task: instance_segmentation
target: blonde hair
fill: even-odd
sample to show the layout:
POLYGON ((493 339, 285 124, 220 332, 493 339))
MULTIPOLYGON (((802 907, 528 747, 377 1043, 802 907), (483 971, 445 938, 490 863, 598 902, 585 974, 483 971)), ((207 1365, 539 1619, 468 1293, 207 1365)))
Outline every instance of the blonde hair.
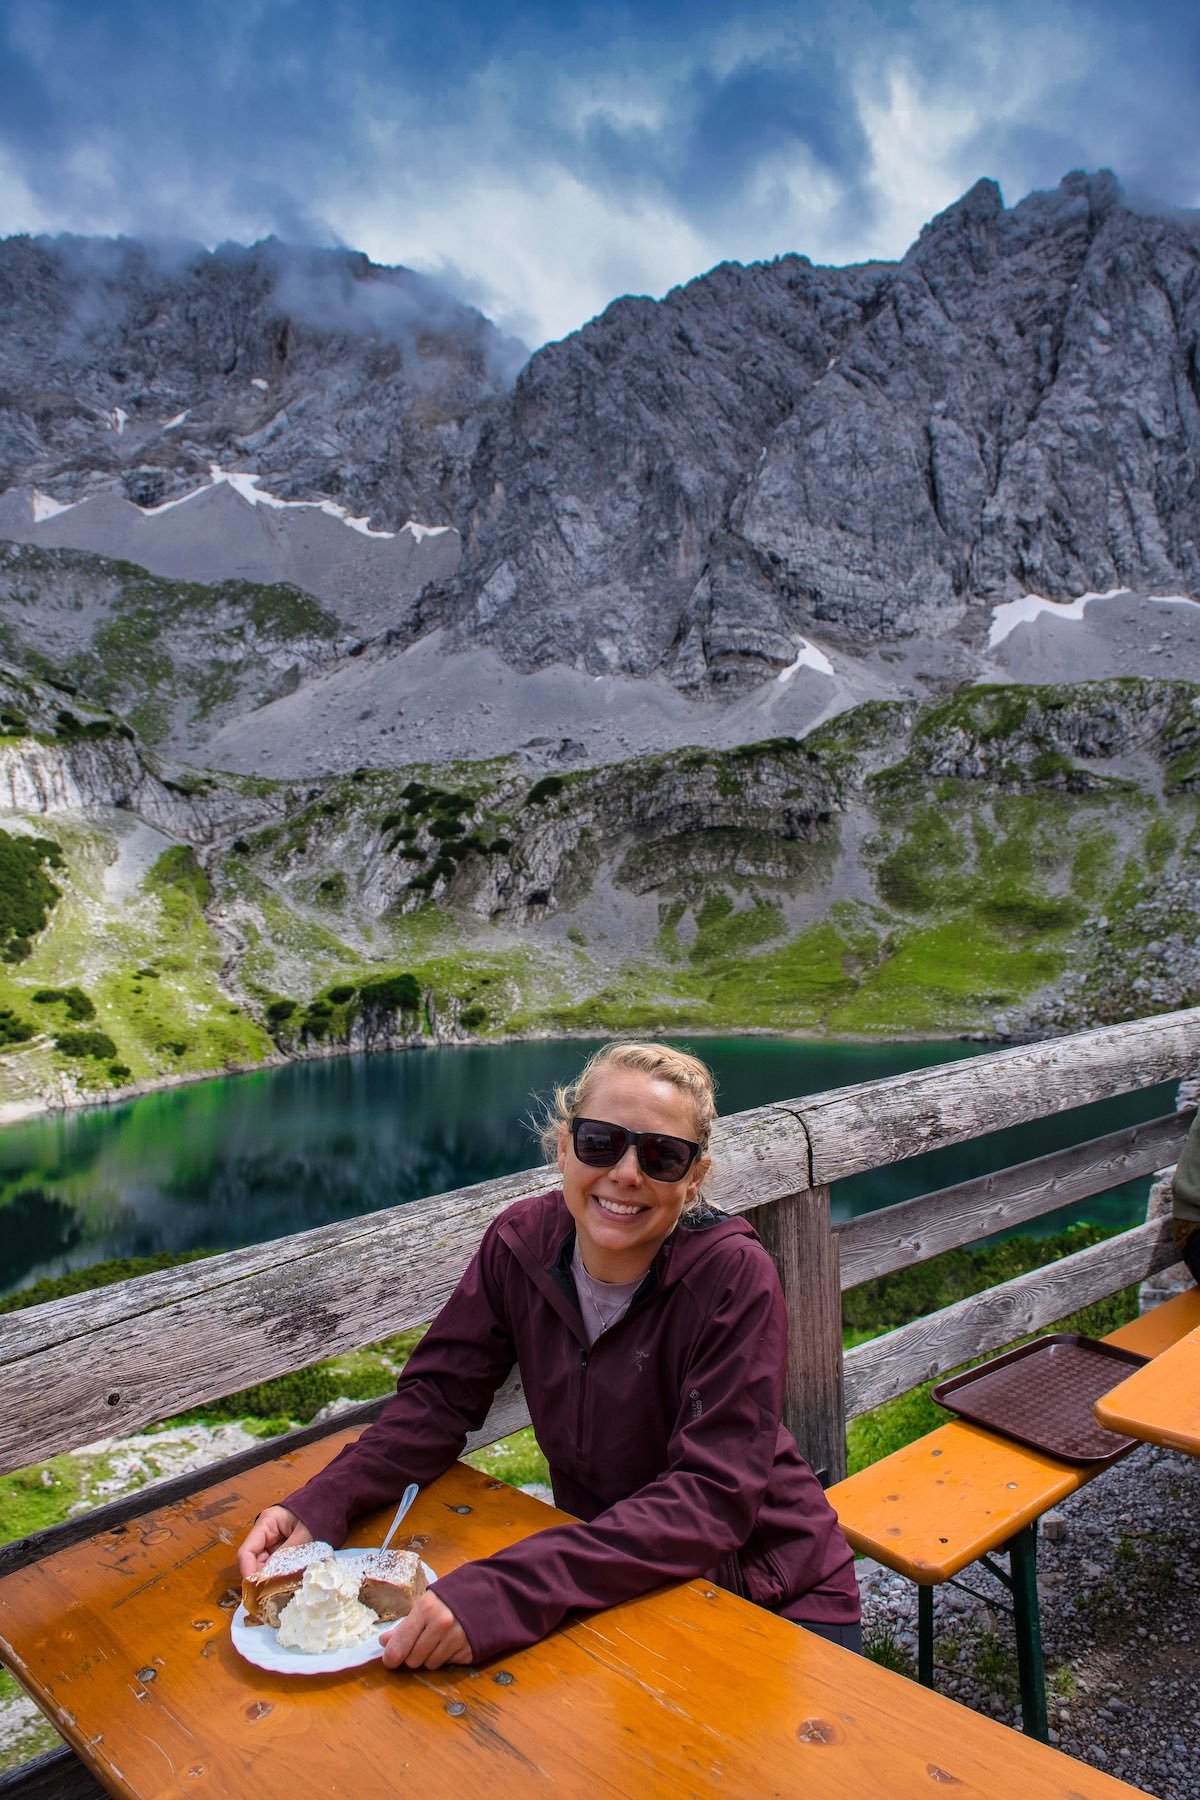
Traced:
POLYGON ((611 1071, 639 1073, 673 1085, 689 1099, 693 1115, 695 1140, 699 1142, 702 1155, 707 1152, 716 1110, 715 1077, 699 1058, 666 1044, 646 1042, 612 1042, 596 1051, 573 1082, 555 1087, 540 1132, 541 1147, 549 1162, 555 1160, 562 1135, 569 1131, 572 1118, 584 1114, 590 1094, 601 1078, 611 1071))

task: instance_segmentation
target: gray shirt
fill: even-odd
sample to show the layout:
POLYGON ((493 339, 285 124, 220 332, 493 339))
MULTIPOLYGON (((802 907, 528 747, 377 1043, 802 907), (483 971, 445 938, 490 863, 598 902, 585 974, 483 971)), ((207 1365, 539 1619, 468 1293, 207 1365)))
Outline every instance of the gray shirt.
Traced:
POLYGON ((572 1256, 572 1272, 589 1347, 625 1314, 644 1277, 625 1283, 608 1283, 600 1281, 588 1274, 582 1260, 577 1235, 572 1256))

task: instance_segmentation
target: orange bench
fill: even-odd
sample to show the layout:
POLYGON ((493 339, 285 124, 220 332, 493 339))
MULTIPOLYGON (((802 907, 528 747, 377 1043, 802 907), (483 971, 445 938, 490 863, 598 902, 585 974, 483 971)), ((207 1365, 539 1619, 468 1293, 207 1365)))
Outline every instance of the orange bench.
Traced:
MULTIPOLYGON (((1036 1578, 1037 1522, 1044 1513, 1090 1480, 1096 1471, 1070 1465, 967 1422, 953 1420, 831 1487, 827 1492, 852 1547, 913 1580, 918 1585, 918 1675, 923 1684, 933 1686, 933 1588, 952 1579, 973 1561, 981 1561, 1009 1588, 1013 1602, 1024 1729, 1045 1742, 1047 1725, 1036 1578), (1005 1551, 1010 1562, 1007 1571, 990 1561, 992 1551, 1005 1551)), ((1200 1325, 1200 1288, 1191 1288, 1108 1335, 1106 1342, 1153 1357, 1200 1325)))

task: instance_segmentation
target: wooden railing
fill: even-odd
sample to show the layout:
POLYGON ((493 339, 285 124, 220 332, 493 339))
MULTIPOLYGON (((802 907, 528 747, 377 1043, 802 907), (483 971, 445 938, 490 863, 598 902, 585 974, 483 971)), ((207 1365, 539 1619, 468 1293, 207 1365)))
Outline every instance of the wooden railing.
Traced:
MULTIPOLYGON (((1149 1223, 842 1353, 841 1294, 847 1288, 1067 1205, 1174 1161, 1186 1135, 1187 1117, 1173 1115, 833 1226, 829 1208, 830 1183, 1004 1128, 1190 1074, 1200 1067, 1199 1008, 961 1061, 737 1114, 718 1123, 708 1193, 727 1210, 748 1213, 779 1265, 791 1321, 786 1416, 809 1460, 835 1480, 844 1470, 845 1420, 962 1362, 1125 1287, 1176 1260, 1166 1224, 1149 1223)), ((450 1294, 492 1217, 513 1201, 546 1188, 551 1178, 540 1168, 0 1317, 0 1473, 144 1425, 428 1320, 450 1294)), ((0 1552, 0 1569, 150 1503, 138 1497, 0 1552)), ((506 1434, 529 1419, 515 1378, 501 1392, 475 1445, 506 1434)), ((339 1417, 339 1426, 379 1410, 373 1401, 339 1417)), ((236 1461, 280 1453, 279 1440, 236 1461)))

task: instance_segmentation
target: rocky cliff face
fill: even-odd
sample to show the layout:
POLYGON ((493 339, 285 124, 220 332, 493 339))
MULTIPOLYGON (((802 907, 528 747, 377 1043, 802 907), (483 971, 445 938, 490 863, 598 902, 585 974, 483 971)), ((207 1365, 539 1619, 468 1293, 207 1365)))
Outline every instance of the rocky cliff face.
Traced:
POLYGON ((1193 526, 1200 497, 1200 231, 1195 216, 1149 217, 1130 210, 1111 175, 1077 176, 1006 211, 995 183, 984 180, 929 227, 899 265, 815 269, 799 256, 752 268, 722 267, 655 303, 621 300, 587 328, 532 358, 508 403, 489 420, 473 465, 467 555, 456 582, 427 597, 426 620, 447 620, 461 641, 489 641, 525 668, 556 657, 596 671, 666 669, 683 688, 751 683, 791 662, 798 633, 859 639, 958 631, 978 640, 989 603, 1031 592, 1057 599, 1116 588, 1200 594, 1200 555, 1193 526))
POLYGON ((197 749, 224 717, 239 715, 297 687, 304 677, 353 650, 358 642, 334 616, 293 585, 229 581, 213 586, 156 578, 128 564, 71 550, 47 550, 0 542, 0 640, 6 656, 31 674, 55 678, 68 717, 74 697, 120 712, 146 742, 182 756, 197 749))
MULTIPOLYGON (((766 265, 720 267, 657 302, 624 298, 587 327, 532 357, 509 392, 510 348, 484 320, 412 275, 336 251, 148 249, 138 244, 12 239, 0 247, 0 482, 72 502, 107 487, 103 519, 86 508, 28 525, 30 541, 80 546, 151 563, 163 531, 190 530, 196 499, 125 544, 113 496, 148 507, 201 488, 213 467, 260 476, 264 491, 283 499, 326 500, 396 529, 409 517, 462 532, 467 552, 455 573, 456 538, 370 581, 331 576, 327 599, 354 588, 364 634, 386 628, 401 647, 444 625, 446 647, 492 646, 521 671, 562 662, 595 675, 663 675, 689 695, 749 688, 793 664, 801 638, 848 650, 908 638, 942 646, 932 660, 961 679, 974 672, 991 604, 1033 592, 1054 599, 1112 590, 1200 595, 1200 228, 1194 215, 1149 216, 1130 209, 1111 175, 1075 176, 1008 209, 987 180, 929 225, 901 263, 829 270, 792 255, 766 265)), ((264 516, 233 520, 242 563, 162 563, 163 572, 202 579, 254 575, 264 516)), ((304 587, 304 576, 275 545, 272 567, 304 587)), ((308 523, 281 515, 270 529, 311 536, 308 523)))
POLYGON ((132 241, 14 238, 0 241, 0 487, 37 486, 61 502, 75 502, 107 482, 139 506, 155 506, 207 482, 213 462, 260 474, 268 490, 286 499, 332 499, 381 526, 455 523, 466 496, 466 472, 482 426, 525 354, 478 314, 409 270, 378 267, 359 254, 289 249, 272 241, 250 247, 145 246, 132 241))
POLYGON ((169 774, 148 756, 127 724, 60 688, 0 665, 0 811, 36 818, 65 812, 82 816, 116 810, 132 814, 175 842, 204 846, 261 823, 283 810, 285 797, 269 785, 192 771, 169 774))

